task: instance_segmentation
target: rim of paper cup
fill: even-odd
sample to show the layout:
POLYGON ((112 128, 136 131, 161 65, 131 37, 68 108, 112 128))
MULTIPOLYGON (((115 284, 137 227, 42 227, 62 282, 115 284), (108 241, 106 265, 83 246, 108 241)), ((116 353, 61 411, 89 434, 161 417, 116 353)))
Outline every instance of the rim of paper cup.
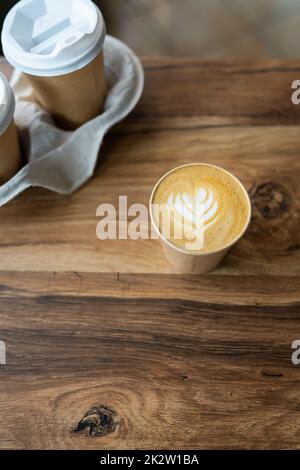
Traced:
POLYGON ((219 253, 228 250, 236 244, 245 234, 249 227, 251 221, 252 213, 252 206, 250 198, 248 193, 245 187, 241 181, 234 175, 230 172, 219 166, 213 164, 205 163, 191 163, 178 166, 164 174, 159 180, 156 184, 153 190, 150 198, 149 209, 150 216, 151 222, 156 232, 159 236, 161 240, 165 243, 171 248, 180 253, 191 256, 206 256, 219 253), (178 170, 184 168, 192 166, 202 166, 214 168, 228 175, 235 181, 245 194, 248 205, 248 215, 247 220, 243 229, 240 234, 236 237, 229 243, 217 249, 204 252, 191 251, 185 250, 179 247, 174 244, 163 235, 157 226, 152 213, 153 200, 157 190, 160 185, 169 175, 178 170))
POLYGON ((98 18, 98 22, 94 32, 89 35, 98 34, 96 39, 91 44, 89 48, 84 50, 80 55, 70 60, 67 65, 58 65, 57 67, 53 66, 49 68, 38 68, 38 66, 33 65, 29 65, 33 57, 38 62, 41 55, 18 50, 18 57, 22 58, 21 60, 16 58, 16 51, 14 43, 14 40, 9 32, 11 25, 11 20, 13 16, 20 8, 24 4, 30 3, 30 0, 21 0, 10 9, 4 21, 1 38, 2 40, 3 52, 8 62, 19 71, 35 76, 48 77, 52 77, 64 75, 80 70, 92 62, 103 49, 105 38, 107 33, 105 20, 99 7, 90 0, 82 0, 90 2, 97 13, 98 18))
POLYGON ((4 110, 0 114, 0 135, 2 135, 7 129, 11 123, 13 119, 15 110, 15 97, 13 92, 6 77, 0 72, 0 81, 4 88, 4 97, 5 102, 0 104, 0 105, 4 105, 4 110))

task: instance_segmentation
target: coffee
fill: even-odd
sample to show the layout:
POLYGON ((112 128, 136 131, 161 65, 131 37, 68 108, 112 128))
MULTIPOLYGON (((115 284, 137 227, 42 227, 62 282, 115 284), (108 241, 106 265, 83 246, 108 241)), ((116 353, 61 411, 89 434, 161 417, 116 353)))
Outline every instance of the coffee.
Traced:
POLYGON ((2 185, 15 175, 21 166, 21 156, 18 133, 14 120, 15 100, 13 92, 4 76, 0 73, 0 185, 2 185))
POLYGON ((50 0, 21 0, 11 10, 5 20, 2 35, 3 51, 8 61, 16 68, 26 75, 33 89, 33 98, 51 114, 59 126, 68 130, 73 130, 101 114, 106 96, 106 86, 104 69, 103 48, 106 32, 106 28, 101 12, 91 0, 50 0))
POLYGON ((244 189, 238 181, 226 171, 213 166, 199 164, 179 168, 169 174, 161 181, 154 194, 153 203, 165 209, 156 222, 161 233, 165 235, 164 230, 166 226, 169 230, 167 239, 178 248, 206 253, 220 249, 232 243, 241 233, 244 229, 249 216, 249 203, 244 189), (169 217, 167 225, 164 217, 169 217))
POLYGON ((192 274, 202 274, 215 270, 231 247, 238 242, 245 232, 250 222, 251 214, 251 203, 248 195, 242 184, 232 175, 221 168, 207 164, 191 164, 176 168, 162 177, 153 190, 150 201, 150 216, 154 230, 161 240, 166 257, 170 263, 175 267, 177 272, 192 274))

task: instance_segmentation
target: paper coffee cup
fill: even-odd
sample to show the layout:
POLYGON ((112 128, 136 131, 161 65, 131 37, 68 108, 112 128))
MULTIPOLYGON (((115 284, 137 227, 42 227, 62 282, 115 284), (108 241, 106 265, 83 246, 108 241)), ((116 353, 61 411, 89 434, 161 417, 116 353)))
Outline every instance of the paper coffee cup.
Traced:
POLYGON ((0 185, 4 184, 8 180, 15 175, 20 168, 21 164, 21 155, 19 143, 18 132, 14 121, 15 99, 13 92, 9 84, 4 75, 0 74, 0 185))
MULTIPOLYGON (((199 163, 180 166, 172 170, 163 176, 158 182, 154 188, 150 200, 150 204, 149 208, 151 221, 154 231, 161 241, 165 255, 170 264, 176 269, 176 272, 190 274, 201 274, 210 272, 216 269, 229 250, 243 237, 250 223, 251 217, 251 204, 250 199, 246 190, 240 181, 230 173, 219 167, 212 165, 199 163), (225 209, 222 213, 222 207, 218 208, 217 200, 215 201, 209 192, 205 197, 205 190, 200 188, 198 194, 203 194, 203 204, 198 207, 204 207, 200 217, 203 236, 203 249, 195 251, 177 246, 169 239, 164 235, 159 225, 158 218, 155 212, 154 208, 157 203, 156 198, 159 188, 166 182, 173 188, 172 184, 177 182, 178 174, 178 170, 186 170, 195 172, 197 167, 206 168, 213 174, 224 176, 224 180, 227 184, 231 182, 238 192, 242 199, 242 218, 240 218, 234 235, 225 242, 211 249, 205 249, 205 222, 207 219, 207 227, 210 227, 210 237, 213 232, 213 225, 212 220, 218 220, 218 229, 216 232, 215 240, 222 229, 222 219, 217 219, 218 214, 217 211, 220 210, 220 217, 225 214, 225 209), (176 179, 173 178, 177 171, 176 179)), ((190 204, 187 215, 191 216, 188 229, 189 231, 194 223, 191 213, 196 205, 190 204)), ((182 204, 181 198, 178 200, 172 189, 171 192, 169 199, 174 200, 174 205, 182 204)), ((225 192, 219 191, 218 198, 220 207, 225 199, 225 192)), ((190 200, 188 192, 182 192, 183 201, 190 200)), ((180 224, 183 219, 177 218, 175 223, 180 224)), ((224 218, 224 223, 228 224, 228 220, 224 218)), ((186 216, 183 209, 183 218, 186 216)), ((183 208, 179 205, 179 209, 183 208)), ((169 214, 169 208, 167 210, 169 214)))
POLYGON ((35 100, 50 113, 60 127, 70 130, 76 129, 102 112, 106 91, 103 55, 103 47, 106 34, 106 27, 101 12, 91 0, 21 0, 10 11, 5 19, 2 35, 3 51, 10 64, 26 75, 32 86, 35 100))

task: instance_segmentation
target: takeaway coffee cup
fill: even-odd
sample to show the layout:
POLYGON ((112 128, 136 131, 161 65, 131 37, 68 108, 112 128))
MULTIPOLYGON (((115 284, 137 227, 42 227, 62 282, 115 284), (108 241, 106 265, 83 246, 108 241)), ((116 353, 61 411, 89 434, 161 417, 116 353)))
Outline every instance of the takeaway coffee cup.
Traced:
POLYGON ((246 190, 240 181, 230 173, 223 169, 213 165, 196 163, 178 167, 163 176, 154 188, 150 202, 150 215, 155 232, 161 240, 167 259, 178 271, 183 273, 200 274, 212 271, 216 268, 232 246, 238 242, 247 230, 251 217, 251 203, 246 190))
POLYGON ((64 129, 73 130, 102 113, 106 92, 103 56, 103 47, 106 34, 106 27, 101 12, 91 0, 21 0, 10 11, 5 20, 2 35, 3 51, 8 61, 18 70, 24 73, 32 86, 35 100, 52 115, 57 124, 64 129))
POLYGON ((4 76, 0 73, 0 186, 8 180, 20 169, 21 163, 21 156, 19 143, 18 132, 14 121, 15 99, 13 92, 8 82, 4 76))

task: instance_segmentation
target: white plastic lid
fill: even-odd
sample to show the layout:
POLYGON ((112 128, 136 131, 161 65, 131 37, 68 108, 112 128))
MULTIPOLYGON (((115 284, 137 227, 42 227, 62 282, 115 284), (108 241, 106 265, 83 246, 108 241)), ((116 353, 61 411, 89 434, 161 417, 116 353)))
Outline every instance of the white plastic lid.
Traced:
POLYGON ((15 99, 14 94, 8 82, 4 76, 0 72, 0 135, 4 133, 11 123, 13 119, 15 110, 15 99))
POLYGON ((31 75, 46 76, 54 76, 63 75, 83 68, 95 58, 103 47, 106 34, 105 22, 99 8, 90 0, 20 0, 10 11, 5 20, 2 35, 3 50, 7 59, 15 68, 31 75))

